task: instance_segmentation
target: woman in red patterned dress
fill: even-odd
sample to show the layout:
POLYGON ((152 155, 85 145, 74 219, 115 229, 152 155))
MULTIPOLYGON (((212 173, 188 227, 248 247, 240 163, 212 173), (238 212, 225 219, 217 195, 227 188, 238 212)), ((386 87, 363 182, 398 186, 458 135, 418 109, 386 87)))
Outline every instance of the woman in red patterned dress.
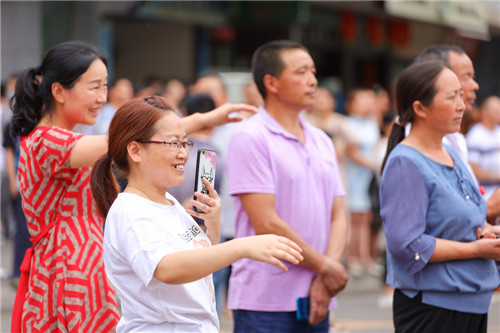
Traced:
MULTIPOLYGON (((102 256, 103 223, 96 210, 91 193, 89 182, 92 164, 107 151, 107 136, 85 136, 71 131, 78 124, 93 124, 102 106, 107 100, 107 75, 106 59, 91 45, 76 40, 56 45, 44 55, 41 66, 27 69, 19 76, 13 101, 12 134, 21 136, 21 153, 19 163, 19 175, 23 205, 33 246, 27 252, 21 268, 23 272, 15 301, 11 328, 13 332, 101 332, 114 331, 119 319, 119 311, 116 303, 114 290, 105 275, 102 256)), ((212 126, 239 119, 228 118, 229 113, 239 109, 255 112, 255 108, 239 104, 229 104, 206 114, 183 118, 183 124, 188 132, 208 125, 212 126)))

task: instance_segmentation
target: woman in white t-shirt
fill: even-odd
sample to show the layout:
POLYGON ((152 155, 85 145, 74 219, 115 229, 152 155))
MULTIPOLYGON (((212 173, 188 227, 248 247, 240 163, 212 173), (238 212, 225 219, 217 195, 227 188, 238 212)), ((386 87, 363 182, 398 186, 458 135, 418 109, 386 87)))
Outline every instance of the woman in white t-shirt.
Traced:
POLYGON ((289 239, 273 235, 266 235, 242 238, 219 244, 221 225, 220 198, 207 180, 203 180, 209 191, 209 196, 198 193, 194 195, 206 203, 192 200, 192 204, 205 213, 184 209, 174 197, 167 193, 167 188, 178 185, 183 181, 183 167, 187 160, 192 143, 188 140, 180 119, 161 97, 149 97, 131 100, 118 109, 110 124, 109 132, 108 153, 96 162, 92 173, 91 186, 100 214, 105 217, 104 246, 103 250, 106 273, 116 289, 121 302, 122 316, 117 327, 117 332, 217 332, 219 327, 211 274, 241 258, 249 258, 270 263, 286 271, 286 266, 278 259, 283 259, 295 264, 302 260, 301 249, 289 239), (127 176, 128 184, 123 193, 118 193, 118 187, 111 168, 112 163, 127 176), (206 227, 206 233, 197 224, 190 215, 203 219, 206 227))

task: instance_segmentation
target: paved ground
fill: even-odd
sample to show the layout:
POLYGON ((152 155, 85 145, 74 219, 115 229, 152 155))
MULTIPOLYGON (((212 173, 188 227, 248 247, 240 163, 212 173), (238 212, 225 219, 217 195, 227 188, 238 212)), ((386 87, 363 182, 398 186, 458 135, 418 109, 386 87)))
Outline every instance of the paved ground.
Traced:
MULTIPOLYGON (((362 278, 351 278, 346 288, 338 297, 339 308, 334 313, 335 319, 338 327, 343 329, 339 330, 332 329, 331 332, 373 333, 389 333, 394 331, 392 321, 392 312, 390 308, 381 308, 377 306, 377 301, 380 294, 381 286, 380 280, 377 278, 366 276, 362 278)), ((8 279, 6 279, 4 274, 10 274, 12 255, 12 245, 11 240, 0 240, 0 267, 2 270, 0 274, 2 277, 0 291, 1 295, 0 302, 1 300, 0 333, 6 333, 10 332, 10 320, 15 294, 15 290, 11 287, 8 279)), ((500 293, 496 293, 493 300, 489 315, 488 333, 500 333, 500 293)), ((229 315, 224 315, 221 319, 221 333, 232 332, 232 321, 229 315)))

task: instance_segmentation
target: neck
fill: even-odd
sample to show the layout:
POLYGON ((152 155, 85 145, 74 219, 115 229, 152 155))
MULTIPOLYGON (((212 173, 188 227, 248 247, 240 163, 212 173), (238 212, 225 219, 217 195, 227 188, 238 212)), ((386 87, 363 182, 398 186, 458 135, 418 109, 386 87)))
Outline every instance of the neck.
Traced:
POLYGON ((133 193, 138 195, 149 200, 160 204, 167 205, 171 206, 172 204, 166 197, 164 192, 163 194, 157 191, 155 191, 151 189, 146 186, 139 186, 133 183, 128 182, 127 187, 126 187, 124 191, 124 192, 129 193, 133 193))
POLYGON ((295 135, 303 144, 305 140, 303 129, 300 123, 299 118, 299 114, 301 110, 274 105, 266 102, 265 107, 266 110, 288 133, 295 135))
POLYGON ((416 149, 426 156, 435 161, 442 164, 451 166, 455 165, 453 160, 444 147, 442 141, 444 135, 427 130, 424 126, 418 126, 412 126, 410 133, 407 138, 406 138, 401 142, 416 149))
POLYGON ((496 125, 492 122, 486 121, 481 121, 481 124, 486 128, 491 131, 495 129, 496 125))
POLYGON ((65 119, 59 116, 61 113, 56 110, 52 111, 48 111, 42 118, 38 124, 38 126, 57 127, 59 127, 72 131, 74 127, 74 125, 69 124, 65 119))

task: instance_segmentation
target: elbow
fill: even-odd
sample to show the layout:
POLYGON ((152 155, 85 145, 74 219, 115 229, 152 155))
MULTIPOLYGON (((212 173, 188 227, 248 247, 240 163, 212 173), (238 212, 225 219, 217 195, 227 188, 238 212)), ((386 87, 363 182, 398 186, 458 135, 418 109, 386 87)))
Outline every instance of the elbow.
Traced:
MULTIPOLYGON (((429 249, 420 249, 407 245, 401 243, 397 244, 389 244, 388 242, 387 249, 390 255, 400 264, 402 268, 410 274, 414 274, 418 272, 423 269, 426 265, 429 259, 429 257, 432 253, 429 256, 429 249)), ((431 252, 434 250, 432 248, 431 252)))

